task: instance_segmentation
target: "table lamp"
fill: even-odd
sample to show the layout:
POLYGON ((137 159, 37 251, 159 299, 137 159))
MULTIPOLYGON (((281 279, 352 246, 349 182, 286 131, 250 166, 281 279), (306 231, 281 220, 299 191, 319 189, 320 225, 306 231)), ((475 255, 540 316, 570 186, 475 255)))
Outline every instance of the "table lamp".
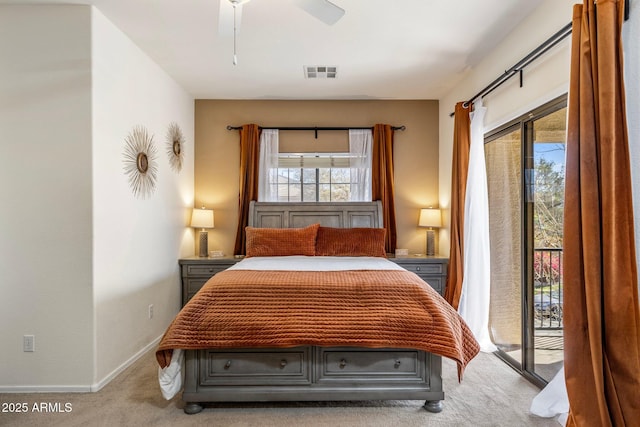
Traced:
POLYGON ((200 228, 201 230, 199 234, 199 257, 208 257, 208 233, 207 228, 214 228, 214 211, 206 209, 203 207, 200 209, 193 209, 191 220, 191 227, 196 228, 200 228))
POLYGON ((427 231, 426 242, 426 256, 435 256, 435 232, 433 228, 437 228, 441 227, 441 212, 439 209, 431 208, 424 208, 420 210, 419 222, 418 226, 423 227, 428 227, 427 231))

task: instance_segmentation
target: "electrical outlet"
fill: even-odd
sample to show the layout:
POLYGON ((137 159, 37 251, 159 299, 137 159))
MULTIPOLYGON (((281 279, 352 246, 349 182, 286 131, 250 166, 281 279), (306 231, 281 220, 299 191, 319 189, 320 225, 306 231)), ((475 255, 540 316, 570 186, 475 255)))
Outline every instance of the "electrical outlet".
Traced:
POLYGON ((26 352, 34 352, 35 350, 35 336, 33 335, 24 335, 23 338, 23 351, 26 352))
POLYGON ((150 304, 148 307, 148 318, 151 319, 153 318, 153 311, 154 307, 153 304, 150 304))

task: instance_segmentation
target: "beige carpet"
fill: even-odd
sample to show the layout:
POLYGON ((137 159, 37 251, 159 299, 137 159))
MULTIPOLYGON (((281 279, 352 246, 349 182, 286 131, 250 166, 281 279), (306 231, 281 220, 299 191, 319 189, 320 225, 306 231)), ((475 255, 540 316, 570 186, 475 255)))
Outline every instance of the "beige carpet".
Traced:
POLYGON ((543 419, 529 414, 530 401, 539 390, 494 356, 481 353, 469 364, 462 383, 457 383, 455 362, 443 360, 443 376, 445 393, 444 410, 438 414, 429 413, 422 408, 423 401, 312 402, 261 404, 215 404, 207 406, 201 414, 189 415, 183 414, 180 396, 166 402, 161 396, 157 382, 157 372, 153 352, 149 352, 98 393, 52 394, 0 394, 0 402, 27 402, 30 411, 25 414, 0 412, 0 426, 133 426, 302 426, 472 426, 560 426, 554 419, 543 419), (41 402, 57 404, 64 410, 65 404, 70 404, 71 413, 32 413, 32 406, 41 402))

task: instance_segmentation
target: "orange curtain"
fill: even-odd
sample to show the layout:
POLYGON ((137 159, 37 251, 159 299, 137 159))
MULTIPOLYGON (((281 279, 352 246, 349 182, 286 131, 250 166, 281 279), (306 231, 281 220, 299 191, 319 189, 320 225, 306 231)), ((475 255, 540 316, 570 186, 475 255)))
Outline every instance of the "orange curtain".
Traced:
POLYGON ((239 210, 238 225, 234 250, 234 254, 246 254, 245 228, 248 224, 249 208, 250 201, 257 200, 258 194, 259 162, 259 145, 260 129, 258 125, 254 124, 242 125, 240 132, 240 159, 239 210))
POLYGON ((591 0, 585 0, 583 5, 574 5, 568 120, 564 233, 564 300, 565 376, 570 406, 568 426, 631 426, 640 423, 640 322, 637 273, 635 253, 629 151, 626 126, 621 35, 624 7, 622 0, 597 0, 597 8, 591 0))
POLYGON ((465 107, 463 102, 458 102, 455 108, 452 171, 450 216, 451 214, 450 233, 450 253, 444 298, 457 310, 461 294, 463 279, 463 246, 464 224, 464 212, 471 137, 470 132, 470 106, 465 107))
POLYGON ((396 228, 394 193, 394 177, 393 154, 394 132, 392 126, 383 124, 376 124, 373 129, 372 172, 372 200, 381 200, 382 204, 384 226, 386 233, 385 249, 387 253, 395 253, 397 235, 396 228))

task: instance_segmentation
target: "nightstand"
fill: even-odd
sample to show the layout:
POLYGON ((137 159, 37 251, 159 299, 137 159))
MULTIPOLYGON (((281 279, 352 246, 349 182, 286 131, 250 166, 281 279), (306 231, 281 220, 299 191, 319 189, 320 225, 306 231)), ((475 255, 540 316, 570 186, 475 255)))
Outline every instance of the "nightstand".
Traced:
POLYGON ((184 306, 212 276, 219 272, 225 270, 240 261, 241 259, 229 257, 213 258, 190 257, 178 260, 181 267, 182 289, 182 305, 184 306))
POLYGON ((399 258, 390 257, 389 260, 416 274, 421 278, 428 283, 439 293, 443 295, 446 280, 448 264, 448 258, 442 257, 428 257, 423 255, 421 256, 411 256, 399 258))

